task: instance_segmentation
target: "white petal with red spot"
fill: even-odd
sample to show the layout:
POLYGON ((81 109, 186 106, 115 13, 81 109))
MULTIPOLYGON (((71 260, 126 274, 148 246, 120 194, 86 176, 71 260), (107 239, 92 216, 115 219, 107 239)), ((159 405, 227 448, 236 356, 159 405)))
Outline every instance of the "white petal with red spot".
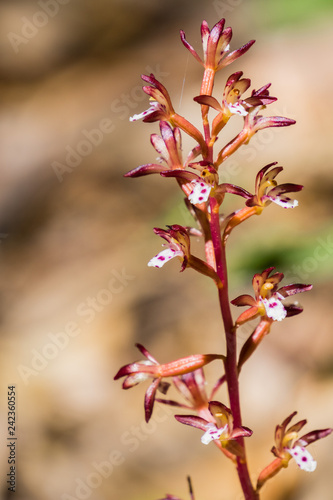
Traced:
POLYGON ((188 196, 188 200, 193 204, 199 204, 207 201, 212 187, 201 180, 196 180, 191 182, 193 186, 193 190, 191 194, 188 196))
POLYGON ((229 109, 232 114, 238 114, 242 116, 246 116, 248 113, 240 103, 235 103, 237 104, 228 104, 228 107, 229 109))
POLYGON ((298 465, 301 469, 309 472, 313 472, 316 469, 317 463, 313 458, 311 454, 303 447, 299 446, 295 446, 291 449, 288 449, 288 451, 292 456, 295 460, 298 465))
POLYGON ((154 112, 158 107, 159 105, 160 104, 155 101, 154 101, 150 103, 150 108, 149 108, 141 113, 140 114, 136 114, 129 118, 130 121, 136 121, 144 118, 154 112))
POLYGON ((150 109, 146 110, 139 114, 136 114, 129 118, 129 119, 131 122, 139 120, 144 118, 156 110, 153 108, 148 108, 150 109))
POLYGON ((177 256, 183 256, 183 252, 174 250, 174 249, 169 248, 162 251, 154 257, 148 262, 148 266, 152 266, 155 267, 160 268, 167 262, 173 258, 177 256))
POLYGON ((262 302, 265 308, 266 314, 267 316, 275 321, 279 321, 283 320, 286 316, 287 312, 282 303, 279 299, 273 296, 269 299, 262 299, 262 302))
POLYGON ((296 200, 292 200, 288 198, 277 197, 271 198, 271 201, 284 208, 294 208, 298 206, 298 201, 296 200))
POLYGON ((206 430, 205 434, 201 437, 201 442, 206 445, 210 443, 211 441, 219 439, 221 435, 224 431, 227 426, 226 426, 222 428, 217 428, 215 424, 209 422, 206 426, 206 430))

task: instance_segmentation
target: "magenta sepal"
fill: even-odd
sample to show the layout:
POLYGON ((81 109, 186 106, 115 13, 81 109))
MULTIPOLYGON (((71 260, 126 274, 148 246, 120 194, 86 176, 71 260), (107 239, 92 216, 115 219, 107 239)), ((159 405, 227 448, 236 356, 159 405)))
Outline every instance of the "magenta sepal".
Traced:
POLYGON ((175 415, 176 420, 183 424, 187 425, 206 431, 206 427, 208 422, 204 419, 198 416, 195 416, 175 415))
POLYGON ((123 175, 125 176, 123 177, 130 177, 132 178, 139 177, 156 173, 160 174, 162 172, 168 170, 168 167, 164 166, 165 165, 151 164, 146 164, 137 167, 123 175))

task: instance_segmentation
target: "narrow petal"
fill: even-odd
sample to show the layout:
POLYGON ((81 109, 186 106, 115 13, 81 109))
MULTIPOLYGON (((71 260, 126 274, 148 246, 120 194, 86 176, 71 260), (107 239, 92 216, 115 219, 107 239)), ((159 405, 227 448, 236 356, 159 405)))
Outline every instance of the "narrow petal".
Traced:
POLYGON ((142 344, 138 343, 136 343, 135 346, 150 362, 157 365, 159 364, 158 362, 149 352, 142 344))
POLYGON ((267 128, 272 127, 278 127, 289 126, 294 124, 297 122, 294 120, 283 117, 278 116, 268 117, 258 116, 255 122, 253 129, 256 131, 267 128))
POLYGON ((160 173, 168 169, 165 165, 151 164, 145 164, 147 165, 143 165, 139 166, 125 174, 124 177, 131 177, 131 178, 143 176, 152 174, 156 173, 160 173))
POLYGON ((162 251, 154 257, 148 262, 148 266, 151 267, 155 267, 160 268, 167 262, 173 258, 177 256, 183 256, 183 252, 174 250, 174 249, 169 248, 162 251))
POLYGON ((218 70, 219 69, 228 65, 242 55, 247 52, 251 46, 255 43, 255 40, 252 40, 247 43, 238 49, 230 53, 224 58, 219 62, 218 70))
POLYGON ((308 285, 304 284, 297 283, 293 284, 292 284, 281 287, 278 291, 283 297, 287 297, 300 293, 307 291, 309 291, 314 287, 310 284, 308 285))
POLYGON ((196 428, 198 428, 206 432, 206 428, 208 423, 209 422, 204 419, 198 416, 188 415, 175 415, 176 420, 186 425, 192 426, 196 428))
POLYGON ((306 471, 308 472, 312 472, 316 469, 317 463, 309 452, 308 450, 301 446, 295 446, 294 448, 290 449, 287 450, 290 455, 294 458, 297 464, 301 469, 306 471))
POLYGON ((203 65, 203 62, 195 50, 187 41, 185 37, 185 34, 183 30, 180 30, 180 34, 181 40, 183 44, 191 53, 199 63, 203 65))
POLYGON ((298 441, 298 443, 303 444, 301 445, 305 446, 325 437, 332 433, 333 429, 329 428, 325 429, 312 431, 301 437, 298 441))
POLYGON ((144 406, 145 410, 145 419, 147 423, 150 419, 152 414, 155 397, 156 392, 160 382, 160 378, 156 378, 148 388, 145 394, 144 406))
POLYGON ((205 202, 208 200, 212 186, 205 183, 204 181, 200 180, 196 180, 192 181, 193 186, 193 190, 191 194, 188 196, 188 200, 194 205, 205 202))
POLYGON ((230 439, 235 439, 238 437, 250 437, 253 433, 253 431, 247 427, 243 426, 240 427, 235 429, 234 429, 230 436, 230 439))

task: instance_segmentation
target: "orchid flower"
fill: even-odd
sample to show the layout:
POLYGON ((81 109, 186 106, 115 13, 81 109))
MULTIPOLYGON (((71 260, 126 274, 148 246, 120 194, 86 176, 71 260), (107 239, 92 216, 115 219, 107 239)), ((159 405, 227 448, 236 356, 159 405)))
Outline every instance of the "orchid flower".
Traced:
POLYGON ((165 364, 159 364, 157 360, 140 344, 135 345, 147 359, 123 366, 117 373, 114 378, 116 380, 123 377, 126 377, 122 385, 123 389, 128 389, 150 378, 154 379, 146 391, 144 404, 145 408, 145 416, 147 423, 152 415, 156 392, 158 390, 165 395, 170 385, 170 384, 162 381, 162 378, 179 376, 201 368, 212 361, 218 359, 223 359, 223 355, 211 354, 203 354, 193 355, 165 364))
POLYGON ((143 87, 144 92, 149 95, 151 99, 150 104, 150 108, 139 114, 135 114, 134 116, 130 117, 130 121, 136 121, 141 119, 145 122, 153 122, 161 120, 169 120, 175 112, 168 92, 164 86, 155 78, 153 74, 141 76, 144 81, 151 84, 143 87))
POLYGON ((316 469, 317 463, 306 448, 310 444, 329 435, 333 430, 330 428, 313 431, 299 438, 299 432, 308 421, 302 420, 288 428, 287 427, 297 412, 295 411, 284 420, 281 425, 277 425, 275 432, 275 444, 271 451, 275 455, 276 459, 263 470, 259 476, 257 486, 258 491, 267 480, 275 475, 283 468, 287 467, 291 459, 295 460, 299 468, 308 472, 312 472, 316 469))
POLYGON ((181 268, 181 272, 190 267, 214 280, 217 286, 220 286, 220 279, 215 270, 208 264, 190 253, 190 239, 187 229, 179 225, 174 225, 170 226, 166 226, 170 229, 166 230, 158 228, 154 228, 154 232, 163 238, 167 241, 167 248, 163 250, 155 256, 148 262, 148 266, 160 268, 167 262, 176 257, 178 257, 182 264, 181 268))
POLYGON ((148 75, 142 75, 142 79, 151 85, 143 86, 143 89, 146 94, 150 96, 150 107, 139 114, 136 114, 130 117, 130 121, 136 121, 141 119, 145 122, 167 121, 174 127, 178 127, 197 141, 203 151, 206 151, 206 144, 202 135, 195 126, 183 117, 177 114, 174 109, 168 92, 164 86, 155 78, 153 74, 148 75))
POLYGON ((175 169, 183 169, 182 155, 181 150, 181 134, 179 128, 172 128, 168 122, 161 120, 159 125, 160 127, 161 137, 157 134, 151 134, 151 143, 159 155, 158 161, 157 165, 156 163, 141 165, 127 173, 124 177, 138 177, 155 173, 159 173, 175 169))
POLYGON ((217 401, 210 401, 208 406, 210 415, 210 420, 208 420, 198 416, 182 415, 175 415, 175 418, 181 423, 201 429, 204 433, 201 438, 201 442, 206 445, 213 441, 217 441, 222 448, 227 450, 231 455, 241 457, 243 456, 243 448, 236 440, 240 437, 247 437, 252 435, 252 431, 248 428, 242 426, 238 428, 234 428, 233 421, 233 416, 230 409, 223 404, 217 401))
POLYGON ((292 295, 310 290, 313 285, 295 284, 287 285, 280 288, 277 287, 284 275, 277 272, 270 276, 269 275, 276 268, 270 267, 265 270, 260 274, 255 274, 252 282, 255 294, 255 297, 245 294, 238 297, 231 301, 232 304, 238 306, 250 306, 250 308, 239 316, 237 320, 238 325, 242 324, 259 316, 271 322, 276 321, 280 321, 288 316, 292 316, 302 312, 302 308, 297 305, 287 305, 283 304, 282 300, 292 295))
POLYGON ((272 202, 285 208, 295 208, 298 204, 298 200, 291 200, 289 197, 285 196, 285 193, 301 191, 304 186, 290 183, 278 185, 275 178, 284 168, 280 166, 274 166, 278 164, 276 161, 265 166, 257 173, 255 184, 255 195, 250 198, 246 201, 246 205, 250 207, 255 206, 262 207, 262 208, 268 205, 272 202))
MULTIPOLYGON (((240 133, 229 142, 219 153, 215 162, 216 168, 241 146, 248 143, 253 135, 260 130, 271 127, 277 127, 288 126, 296 123, 295 120, 279 116, 265 117, 259 114, 267 105, 277 100, 275 97, 270 96, 268 90, 271 84, 267 84, 256 91, 254 89, 250 97, 239 102, 244 108, 247 113, 244 116, 244 126, 240 133)), ((221 127, 221 116, 218 115, 216 125, 218 131, 221 127)))
POLYGON ((169 230, 165 230, 158 228, 154 228, 155 233, 163 238, 167 241, 167 248, 159 253, 148 262, 148 266, 152 266, 160 268, 168 261, 176 257, 180 259, 182 263, 181 271, 184 271, 188 264, 190 253, 190 240, 186 229, 179 225, 168 226, 169 230))

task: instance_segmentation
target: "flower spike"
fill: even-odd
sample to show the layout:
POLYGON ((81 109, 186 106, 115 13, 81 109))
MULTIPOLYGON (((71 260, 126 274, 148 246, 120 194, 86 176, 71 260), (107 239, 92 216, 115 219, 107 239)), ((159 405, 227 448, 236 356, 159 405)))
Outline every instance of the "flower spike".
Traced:
POLYGON ((242 46, 241 48, 230 53, 230 43, 232 36, 232 32, 231 28, 224 29, 225 21, 223 18, 215 24, 211 31, 209 30, 208 23, 203 20, 201 27, 201 34, 203 50, 203 61, 194 49, 187 41, 183 30, 180 31, 181 40, 184 45, 191 53, 200 64, 207 68, 217 71, 230 64, 243 54, 252 46, 255 41, 253 40, 242 46))

